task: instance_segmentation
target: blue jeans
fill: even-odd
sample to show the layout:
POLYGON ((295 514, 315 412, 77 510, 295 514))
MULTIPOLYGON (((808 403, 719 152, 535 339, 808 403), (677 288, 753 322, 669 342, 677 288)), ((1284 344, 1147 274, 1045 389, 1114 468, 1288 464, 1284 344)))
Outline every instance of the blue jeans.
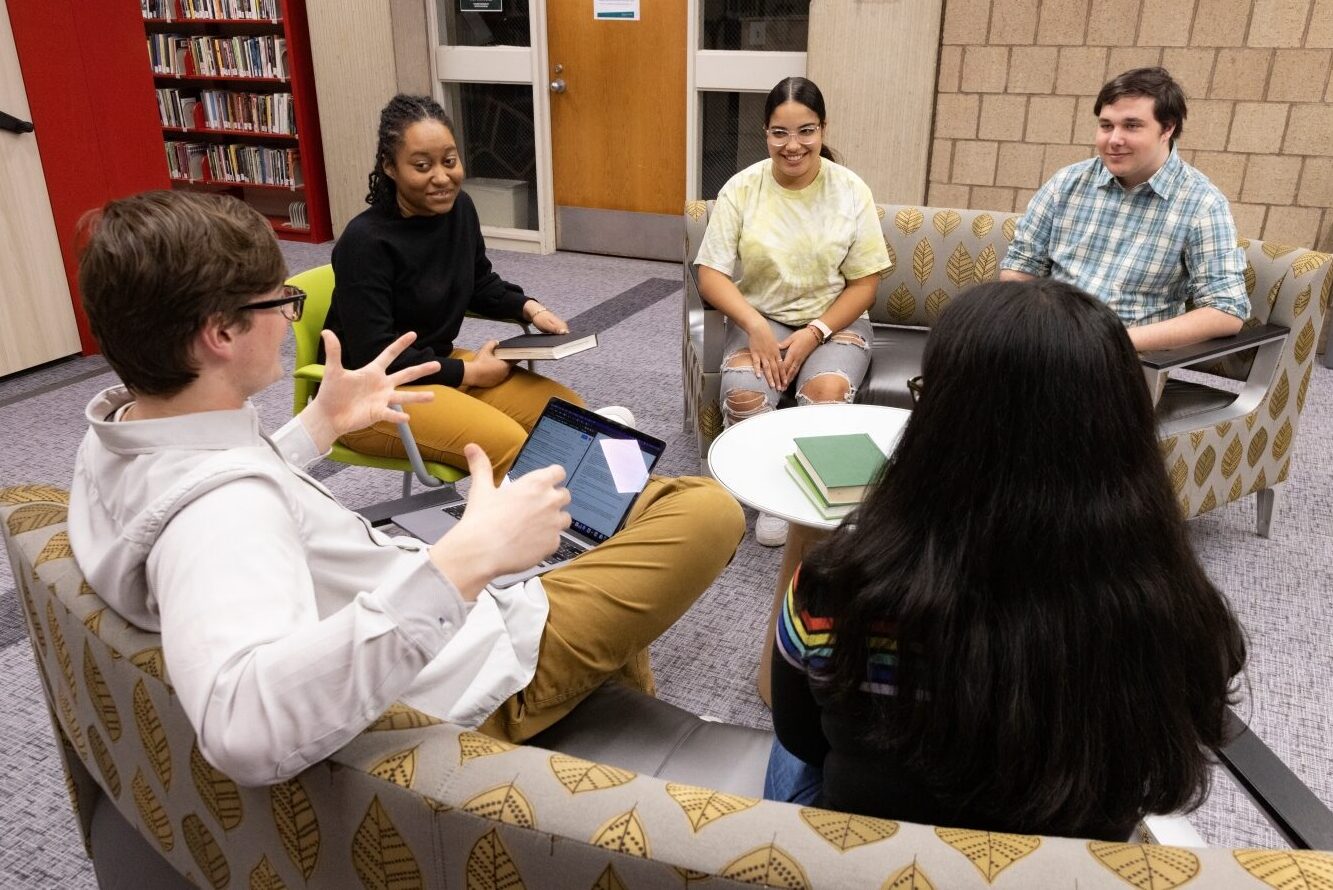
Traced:
POLYGON ((809 765, 788 751, 775 736, 766 773, 763 797, 769 800, 814 805, 820 795, 823 779, 822 768, 809 765))

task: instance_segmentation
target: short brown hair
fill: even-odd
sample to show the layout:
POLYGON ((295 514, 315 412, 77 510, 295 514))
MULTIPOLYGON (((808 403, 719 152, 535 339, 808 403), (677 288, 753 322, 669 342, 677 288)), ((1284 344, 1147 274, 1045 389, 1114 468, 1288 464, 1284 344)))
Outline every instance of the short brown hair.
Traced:
POLYGON ((1094 114, 1099 115, 1102 108, 1127 96, 1145 96, 1154 99, 1154 117, 1164 129, 1169 126, 1174 127, 1170 139, 1172 146, 1182 134, 1187 111, 1186 100, 1182 89, 1164 67, 1144 67, 1126 71, 1105 84, 1097 95, 1094 105, 1094 114))
POLYGON ((209 320, 220 316, 224 322, 248 327, 249 317, 238 309, 258 295, 274 291, 287 276, 285 262, 267 220, 250 206, 232 197, 176 191, 152 191, 113 201, 88 215, 80 223, 86 242, 79 259, 78 283, 89 324, 111 366, 135 394, 173 396, 192 382, 199 372, 190 351, 195 338, 209 320))

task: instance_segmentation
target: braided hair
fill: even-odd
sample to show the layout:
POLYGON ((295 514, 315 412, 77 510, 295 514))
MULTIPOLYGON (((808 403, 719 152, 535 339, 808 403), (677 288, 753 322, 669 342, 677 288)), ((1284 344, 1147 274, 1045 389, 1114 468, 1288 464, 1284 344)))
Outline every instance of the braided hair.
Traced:
POLYGON ((443 108, 431 97, 400 94, 394 96, 381 111, 374 164, 368 178, 368 193, 365 199, 367 204, 385 206, 392 205, 396 200, 396 186, 393 180, 384 173, 384 166, 392 164, 398 149, 402 146, 406 130, 414 123, 425 120, 437 120, 453 133, 454 127, 453 122, 443 108))

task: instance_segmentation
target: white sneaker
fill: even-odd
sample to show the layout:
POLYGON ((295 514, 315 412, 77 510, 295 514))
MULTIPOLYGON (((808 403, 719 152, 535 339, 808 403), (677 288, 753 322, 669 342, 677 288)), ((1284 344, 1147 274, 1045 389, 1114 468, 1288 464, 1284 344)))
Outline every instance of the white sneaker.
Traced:
POLYGON ((629 409, 622 406, 614 405, 597 409, 594 413, 612 420, 626 427, 634 427, 635 423, 635 418, 633 412, 629 409))
POLYGON ((755 539, 761 545, 769 547, 778 547, 785 544, 788 533, 788 522, 775 516, 760 512, 755 525, 755 539))

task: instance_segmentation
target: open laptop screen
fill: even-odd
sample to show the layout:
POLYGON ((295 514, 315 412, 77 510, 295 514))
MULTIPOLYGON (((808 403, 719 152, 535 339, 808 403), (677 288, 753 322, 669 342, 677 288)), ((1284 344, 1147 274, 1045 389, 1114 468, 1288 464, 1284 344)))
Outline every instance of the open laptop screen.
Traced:
POLYGON ((562 465, 566 474, 565 484, 571 495, 571 530, 597 543, 604 541, 619 529, 665 447, 662 441, 622 426, 593 412, 558 399, 551 399, 509 472, 510 478, 518 478, 530 471, 554 464, 562 465))

